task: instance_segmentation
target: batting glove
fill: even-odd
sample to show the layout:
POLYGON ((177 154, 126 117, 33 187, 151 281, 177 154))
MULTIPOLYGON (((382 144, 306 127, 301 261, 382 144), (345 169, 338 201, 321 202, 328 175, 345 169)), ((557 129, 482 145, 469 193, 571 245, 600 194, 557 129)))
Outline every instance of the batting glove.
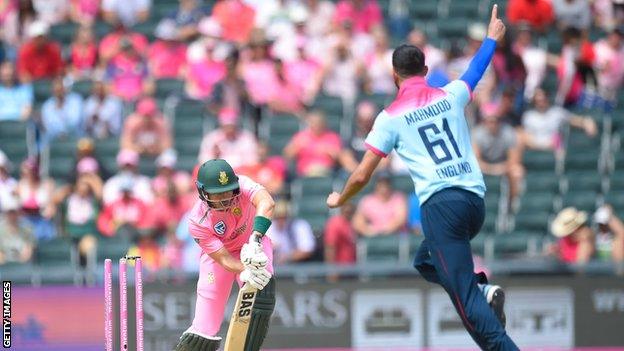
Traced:
POLYGON ((244 282, 261 291, 269 282, 272 276, 270 272, 264 268, 260 269, 251 269, 247 268, 242 272, 240 274, 240 279, 244 282))
POLYGON ((248 243, 243 245, 241 249, 240 257, 241 261, 246 268, 255 269, 261 269, 266 267, 268 263, 268 259, 267 255, 263 252, 262 247, 257 244, 253 243, 248 243))

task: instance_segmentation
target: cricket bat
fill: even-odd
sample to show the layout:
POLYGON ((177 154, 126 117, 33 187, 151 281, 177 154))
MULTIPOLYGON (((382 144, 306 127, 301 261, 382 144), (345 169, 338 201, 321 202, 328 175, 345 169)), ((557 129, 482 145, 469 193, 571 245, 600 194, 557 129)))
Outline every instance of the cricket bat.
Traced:
POLYGON ((248 284, 244 284, 240 289, 238 295, 230 321, 225 343, 224 351, 244 351, 245 343, 249 327, 252 314, 252 310, 255 302, 258 291, 257 289, 248 284))
MULTIPOLYGON (((259 290, 248 284, 244 284, 240 289, 237 298, 232 314, 229 325, 224 348, 224 351, 244 351, 247 336, 251 320, 253 307, 259 290)), ((264 235, 253 235, 250 239, 260 244, 264 235)))

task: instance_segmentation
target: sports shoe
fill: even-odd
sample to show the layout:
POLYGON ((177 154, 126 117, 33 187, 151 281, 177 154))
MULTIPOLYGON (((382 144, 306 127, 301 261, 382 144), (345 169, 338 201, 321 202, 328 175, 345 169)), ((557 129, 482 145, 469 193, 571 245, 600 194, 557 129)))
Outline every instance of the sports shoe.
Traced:
POLYGON ((503 290, 500 286, 494 285, 485 284, 480 286, 483 293, 486 298, 487 303, 489 304, 503 327, 504 329, 506 325, 506 316, 504 311, 505 295, 503 290))

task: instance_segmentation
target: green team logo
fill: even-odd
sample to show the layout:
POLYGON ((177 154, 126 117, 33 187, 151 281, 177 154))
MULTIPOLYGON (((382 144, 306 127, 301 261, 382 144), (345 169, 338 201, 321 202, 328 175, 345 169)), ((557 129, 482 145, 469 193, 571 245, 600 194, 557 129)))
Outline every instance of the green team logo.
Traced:
POLYGON ((229 180, 229 179, 226 172, 224 171, 220 171, 218 180, 222 186, 228 184, 229 180))

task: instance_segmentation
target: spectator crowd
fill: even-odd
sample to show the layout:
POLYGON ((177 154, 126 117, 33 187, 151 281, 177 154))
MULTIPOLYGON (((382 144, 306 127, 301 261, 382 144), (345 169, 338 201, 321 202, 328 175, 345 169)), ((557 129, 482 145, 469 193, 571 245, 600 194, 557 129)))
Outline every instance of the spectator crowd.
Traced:
MULTIPOLYGON (((403 41, 418 46, 426 53, 427 83, 440 88, 464 72, 487 31, 482 23, 469 23, 463 37, 441 37, 434 28, 435 18, 425 28, 409 20, 410 0, 391 0, 385 10, 377 0, 176 0, 0 0, 0 123, 24 123, 34 130, 28 158, 15 160, 7 150, 0 152, 0 263, 33 261, 37 246, 59 237, 70 238, 83 266, 96 251, 99 241, 122 237, 132 242, 128 252, 141 255, 148 269, 194 270, 199 252, 183 219, 197 197, 191 167, 180 167, 177 162, 190 151, 177 149, 176 120, 167 105, 191 103, 202 105, 202 140, 192 152, 197 164, 213 158, 224 158, 239 172, 261 183, 279 200, 269 236, 274 240, 278 264, 319 260, 341 264, 355 263, 358 238, 421 235, 418 198, 395 187, 393 180, 408 173, 393 154, 384 160, 372 188, 358 201, 336 212, 319 228, 297 214, 301 205, 292 200, 291 183, 314 176, 342 181, 366 152, 365 140, 377 114, 396 92, 391 63, 392 47, 403 41), (66 178, 51 178, 42 156, 56 143, 76 139, 75 157, 66 178), (114 165, 103 161, 96 149, 99 142, 112 140, 119 146, 114 165), (294 122, 298 128, 280 145, 270 126, 294 122), (180 89, 164 99, 158 89, 168 82, 180 82, 180 89), (153 162, 155 174, 142 174, 141 162, 153 162), (340 101, 337 111, 318 101, 340 101), (70 40, 59 40, 63 29, 71 28, 70 40), (88 90, 78 89, 87 82, 88 90)), ((496 184, 505 190, 500 210, 512 217, 520 208, 530 169, 524 162, 525 152, 549 154, 559 163, 566 159, 566 137, 570 128, 582 132, 581 138, 600 139, 603 121, 599 117, 614 110, 624 75, 624 9, 616 0, 509 0, 505 9, 511 28, 499 46, 485 77, 475 91, 466 114, 473 133, 473 143, 483 174, 501 180, 496 184)), ((607 205, 598 208, 593 216, 573 208, 562 210, 551 223, 552 234, 560 241, 544 248, 544 255, 553 255, 565 262, 586 262, 595 257, 624 262, 624 227, 617 214, 623 210, 607 205)))

